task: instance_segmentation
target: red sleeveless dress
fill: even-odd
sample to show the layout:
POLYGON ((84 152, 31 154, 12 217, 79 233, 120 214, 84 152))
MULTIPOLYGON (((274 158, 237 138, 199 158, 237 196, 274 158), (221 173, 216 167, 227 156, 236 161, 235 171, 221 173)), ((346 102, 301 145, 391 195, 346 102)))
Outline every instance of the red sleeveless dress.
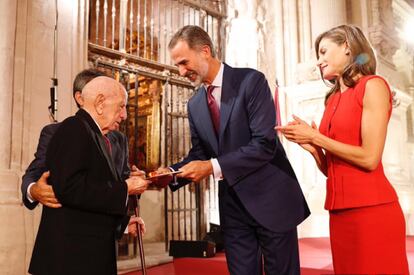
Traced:
MULTIPOLYGON (((330 237, 334 268, 335 274, 409 274, 405 245, 405 221, 395 190, 385 176, 381 161, 375 171, 368 171, 348 163, 332 154, 326 151, 326 156, 328 171, 325 207, 330 213, 330 237)), ((320 132, 330 138, 346 144, 358 146, 362 145, 361 132, 361 122, 366 82, 370 79, 381 77, 374 75, 362 77, 354 87, 334 94, 329 99, 320 126, 320 132)), ((389 118, 392 113, 389 109, 389 118)), ((392 97, 390 92, 390 103, 392 97)), ((388 84, 383 80, 389 89, 388 84)))

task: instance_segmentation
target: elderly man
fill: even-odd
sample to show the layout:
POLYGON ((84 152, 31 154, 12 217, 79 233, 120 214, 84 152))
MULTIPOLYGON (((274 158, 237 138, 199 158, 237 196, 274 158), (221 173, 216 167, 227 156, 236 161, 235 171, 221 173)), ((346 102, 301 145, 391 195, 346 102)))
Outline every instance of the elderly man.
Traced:
MULTIPOLYGON (((22 200, 25 206, 32 211, 35 207, 40 203, 49 207, 56 208, 61 206, 57 200, 51 186, 47 184, 47 179, 48 175, 45 161, 46 157, 46 151, 51 138, 59 127, 61 123, 52 123, 44 127, 41 132, 37 149, 35 155, 35 159, 31 162, 22 178, 21 193, 22 191, 22 200)), ((117 127, 106 135, 111 142, 112 150, 112 156, 115 165, 119 173, 124 180, 132 176, 143 176, 145 173, 133 166, 131 170, 128 164, 128 142, 126 136, 121 133, 117 127)), ((79 109, 83 104, 82 91, 85 85, 93 79, 100 76, 108 76, 104 73, 96 69, 85 69, 76 75, 73 85, 73 97, 79 109)), ((141 181, 143 192, 147 186, 145 181, 141 181)))
MULTIPOLYGON (((41 132, 36 153, 35 154, 35 159, 31 162, 22 178, 21 190, 22 192, 22 200, 25 206, 32 211, 39 203, 55 209, 62 206, 56 198, 51 186, 47 184, 47 179, 49 174, 46 164, 46 151, 51 138, 59 127, 61 123, 52 123, 44 127, 41 132)), ((128 142, 126 136, 120 132, 118 128, 114 128, 106 135, 111 142, 112 152, 112 156, 116 168, 121 178, 125 180, 132 176, 142 176, 146 174, 133 166, 131 170, 128 164, 128 142)), ((93 79, 100 76, 108 76, 103 72, 92 68, 81 71, 76 76, 73 83, 73 97, 79 109, 83 104, 82 91, 85 85, 93 79)), ((130 220, 129 232, 136 235, 136 226, 133 225, 137 222, 141 225, 141 230, 145 233, 145 226, 143 220, 137 217, 132 217, 130 220)), ((142 193, 146 190, 148 184, 144 179, 140 180, 142 193)), ((127 220, 119 228, 118 237, 122 236, 127 220)), ((134 193, 140 193, 135 190, 134 193)))
POLYGON ((114 129, 126 117, 126 92, 122 85, 110 78, 102 76, 95 78, 84 87, 82 94, 84 105, 75 115, 63 121, 51 140, 47 151, 46 164, 50 171, 49 181, 58 200, 63 207, 57 208, 44 207, 30 266, 29 272, 36 275, 49 274, 116 274, 115 242, 115 231, 119 224, 126 214, 126 203, 128 193, 138 193, 140 185, 138 178, 133 177, 123 181, 117 172, 111 157, 111 146, 105 135, 110 129, 114 129))

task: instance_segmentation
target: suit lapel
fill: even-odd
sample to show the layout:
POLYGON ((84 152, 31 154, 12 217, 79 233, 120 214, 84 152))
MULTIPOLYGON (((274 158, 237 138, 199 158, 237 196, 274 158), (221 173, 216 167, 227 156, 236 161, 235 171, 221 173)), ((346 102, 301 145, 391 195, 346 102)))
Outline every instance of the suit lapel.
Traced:
POLYGON ((220 114, 220 122, 219 141, 222 140, 223 136, 225 130, 232 111, 237 93, 237 90, 234 89, 232 85, 233 79, 233 75, 232 68, 225 64, 224 65, 223 80, 223 84, 221 93, 220 114))
POLYGON ((201 125, 203 126, 197 129, 203 129, 204 132, 215 153, 218 154, 218 143, 211 118, 210 113, 208 106, 207 99, 207 93, 203 85, 202 87, 199 88, 197 96, 197 101, 195 105, 195 110, 193 110, 199 114, 193 117, 198 120, 194 122, 197 125, 201 125))
POLYGON ((126 144, 127 142, 125 137, 121 132, 117 131, 111 131, 111 132, 107 134, 107 137, 110 141, 112 148, 112 153, 111 158, 113 161, 114 166, 117 172, 121 177, 122 178, 124 177, 123 172, 124 174, 125 160, 125 154, 127 149, 128 151, 126 144), (119 165, 114 165, 117 164, 119 165))
POLYGON ((95 135, 94 139, 95 139, 101 153, 104 157, 110 169, 112 174, 115 179, 120 180, 120 176, 118 174, 114 164, 113 160, 108 151, 107 146, 101 133, 94 133, 95 135))
POLYGON ((107 163, 114 178, 118 181, 120 181, 120 177, 117 172, 114 165, 112 158, 109 154, 108 150, 106 148, 106 144, 103 138, 101 131, 88 113, 82 109, 80 109, 77 113, 77 114, 81 119, 81 121, 83 121, 85 126, 87 130, 90 134, 100 153, 103 157, 107 163))

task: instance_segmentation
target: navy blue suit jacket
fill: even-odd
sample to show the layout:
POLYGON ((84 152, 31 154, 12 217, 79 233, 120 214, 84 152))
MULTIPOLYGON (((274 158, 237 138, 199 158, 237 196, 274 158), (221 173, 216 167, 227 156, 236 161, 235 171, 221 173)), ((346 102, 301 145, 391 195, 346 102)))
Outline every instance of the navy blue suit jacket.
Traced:
MULTIPOLYGON (((292 229, 305 219, 310 213, 297 179, 274 130, 275 122, 275 109, 271 93, 267 82, 263 74, 253 69, 241 68, 233 68, 225 64, 221 98, 219 139, 215 135, 208 108, 205 88, 201 87, 188 103, 188 113, 191 135, 192 147, 187 157, 182 161, 171 166, 175 170, 193 160, 208 160, 212 158, 217 158, 225 180, 219 184, 226 184, 234 189, 243 205, 259 224, 273 231, 280 232, 292 229)), ((170 184, 170 188, 174 191, 190 182, 184 179, 179 179, 178 184, 170 184)), ((219 194, 220 200, 226 199, 219 194)))
POLYGON ((21 190, 22 194, 22 200, 25 206, 29 209, 34 209, 38 205, 38 201, 30 202, 26 196, 28 187, 32 182, 36 182, 41 176, 45 172, 48 170, 46 166, 46 153, 48 145, 51 139, 59 127, 61 123, 54 123, 45 126, 42 130, 40 135, 38 144, 37 149, 35 154, 35 158, 29 165, 25 173, 22 178, 21 190))

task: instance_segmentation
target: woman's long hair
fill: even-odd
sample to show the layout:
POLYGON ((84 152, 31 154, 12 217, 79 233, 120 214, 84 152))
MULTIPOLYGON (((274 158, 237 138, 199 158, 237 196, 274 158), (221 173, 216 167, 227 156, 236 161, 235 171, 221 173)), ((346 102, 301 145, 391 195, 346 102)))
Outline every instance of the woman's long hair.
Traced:
MULTIPOLYGON (((343 82, 348 87, 354 87, 357 81, 354 80, 355 76, 359 74, 366 75, 373 75, 376 71, 376 58, 373 49, 361 30, 358 27, 349 25, 340 25, 329 30, 319 35, 315 42, 315 47, 317 59, 319 59, 319 45, 322 39, 327 38, 338 45, 342 45, 343 43, 347 43, 350 53, 350 58, 351 62, 347 64, 342 73, 343 82)), ((339 78, 337 78, 329 81, 334 85, 325 97, 325 104, 330 96, 334 93, 340 90, 339 78)), ((320 71, 322 79, 325 81, 323 78, 322 72, 320 71)))

